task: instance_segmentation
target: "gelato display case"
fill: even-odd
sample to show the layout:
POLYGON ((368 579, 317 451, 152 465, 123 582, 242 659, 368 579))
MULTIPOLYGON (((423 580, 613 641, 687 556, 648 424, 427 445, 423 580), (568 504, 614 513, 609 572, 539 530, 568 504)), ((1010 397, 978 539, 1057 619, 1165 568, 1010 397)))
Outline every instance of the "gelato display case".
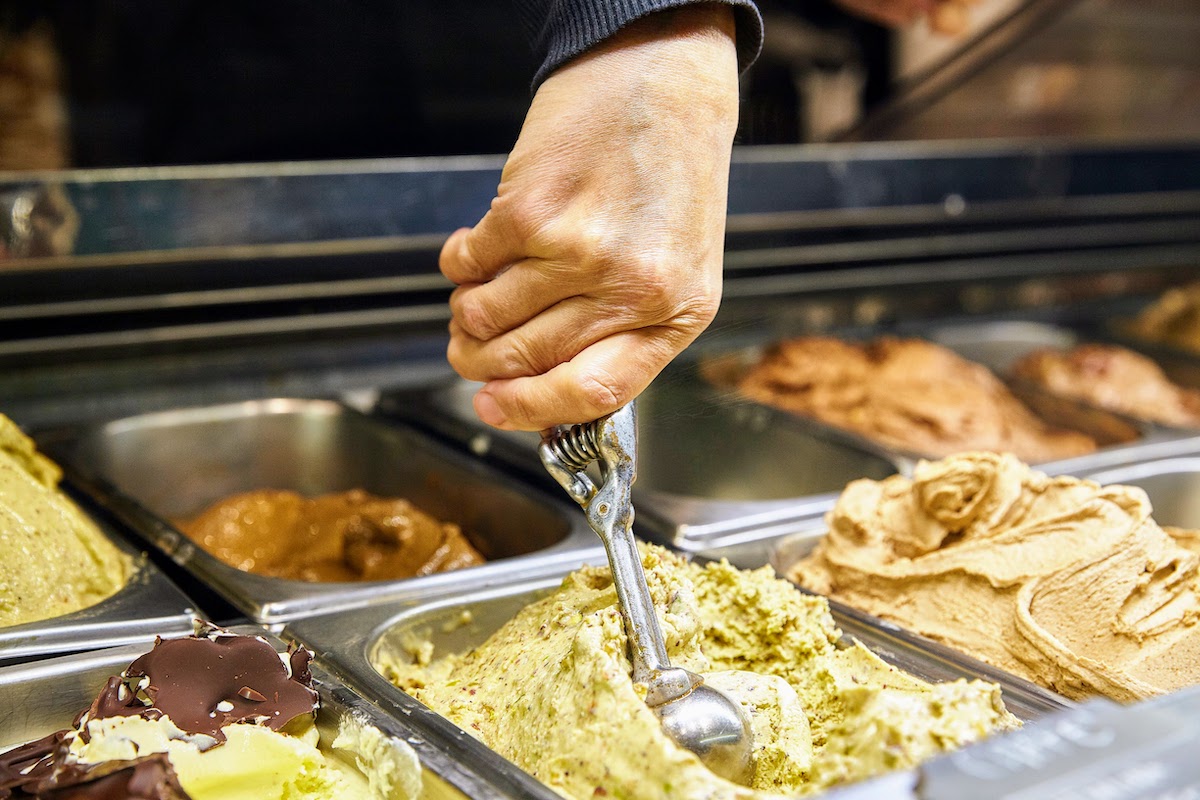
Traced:
MULTIPOLYGON (((350 698, 408 740, 451 797, 550 797, 550 789, 385 678, 379 664, 470 651, 581 567, 604 563, 604 552, 579 511, 543 473, 536 455, 537 435, 489 431, 472 414, 473 385, 455 377, 445 361, 448 285, 436 268, 444 235, 481 214, 493 195, 502 160, 469 158, 0 175, 5 237, 37 236, 63 222, 46 242, 8 241, 0 265, 0 410, 30 432, 66 472, 66 485, 116 533, 147 548, 166 577, 205 587, 231 607, 232 623, 252 622, 314 648, 323 695, 350 698), (225 562, 184 533, 212 504, 268 490, 306 499, 357 492, 402 499, 460 533, 487 563, 402 579, 320 582, 263 574, 225 562)), ((885 339, 920 341, 974 365, 1042 422, 1090 438, 1092 452, 1037 464, 1044 472, 1142 487, 1163 526, 1198 525, 1188 500, 1200 451, 1200 427, 1149 413, 1165 397, 1185 411, 1200 383, 1200 356, 1131 335, 1129 324, 1166 293, 1200 279, 1200 147, 1188 142, 1063 142, 877 144, 737 150, 731 177, 723 307, 712 327, 642 396, 636 531, 696 569, 783 567, 813 547, 838 496, 856 480, 910 479, 929 453, 898 446, 740 394, 742 374, 781 342, 812 336, 859 344, 885 339), (1171 383, 1139 408, 1069 391, 1020 366, 1042 350, 1066 354, 1081 346, 1125 349, 1135 360, 1108 361, 1091 351, 1053 367, 1118 376, 1160 374, 1171 383)), ((1007 710, 1034 736, 1059 721, 1125 711, 1071 703, 1056 693, 836 601, 830 606, 839 652, 861 644, 923 685, 944 686, 964 677, 996 685, 1007 710)), ((355 511, 343 526, 339 570, 388 559, 415 524, 372 521, 355 511)), ((30 661, 0 675, 0 692, 97 675, 112 664, 77 655, 74 662, 30 661)), ((132 586, 145 631, 168 632, 175 595, 151 581, 132 586)), ((301 527, 297 545, 249 553, 252 561, 315 559, 327 542, 301 527)), ((921 774, 908 769, 871 785, 881 796, 916 797, 921 774)), ((10 743, 39 734, 46 715, 17 711, 10 743)), ((927 766, 951 787, 950 766, 971 756, 948 756, 927 766)), ((785 583, 789 603, 815 603, 813 596, 785 583)), ((939 390, 920 398, 937 412, 950 392, 939 390)), ((1146 719, 1178 721, 1160 704, 1146 719)))

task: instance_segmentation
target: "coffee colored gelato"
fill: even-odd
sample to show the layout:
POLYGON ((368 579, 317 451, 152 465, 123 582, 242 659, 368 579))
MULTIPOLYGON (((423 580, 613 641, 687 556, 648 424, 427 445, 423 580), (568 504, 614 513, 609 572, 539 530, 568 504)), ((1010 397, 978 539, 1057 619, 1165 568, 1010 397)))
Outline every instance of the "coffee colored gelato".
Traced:
POLYGON ((1094 452, 1098 444, 1084 433, 1053 428, 1034 414, 987 368, 964 359, 944 347, 923 340, 886 337, 862 344, 823 337, 805 337, 778 342, 738 383, 739 390, 747 397, 851 431, 888 447, 932 457, 968 450, 1011 452, 1028 461, 1047 461, 1094 452))
POLYGON ((859 644, 839 648, 840 634, 823 599, 805 595, 767 568, 745 573, 725 563, 693 565, 659 547, 643 546, 643 563, 671 662, 698 673, 742 704, 751 719, 755 744, 753 778, 749 789, 712 774, 695 754, 674 744, 644 701, 645 689, 632 683, 625 631, 608 567, 588 567, 569 575, 553 594, 526 607, 484 643, 466 653, 430 661, 429 648, 411 642, 411 654, 380 652, 377 666, 393 682, 568 798, 761 798, 805 794, 913 764, 1019 724, 1003 707, 998 686, 980 682, 929 684, 893 668, 859 644))
POLYGON ((36 451, 34 444, 10 419, 0 414, 0 627, 37 621, 81 610, 108 598, 126 584, 132 572, 132 563, 58 487, 61 474, 58 466, 36 451))
POLYGON ((1129 327, 1129 332, 1140 338, 1195 352, 1200 352, 1200 282, 1186 286, 1170 289, 1155 302, 1142 311, 1129 327))
POLYGON ((897 476, 882 481, 860 480, 849 484, 828 516, 828 532, 811 554, 788 571, 799 584, 944 643, 1071 698, 1103 695, 1119 701, 1134 701, 1200 682, 1200 539, 1194 533, 1165 530, 1154 522, 1146 494, 1138 488, 1043 475, 1009 455, 970 453, 918 465, 913 479, 897 476))
POLYGON ((1099 407, 1140 419, 1181 427, 1200 427, 1200 392, 1176 386, 1153 360, 1123 347, 1099 344, 1084 344, 1067 351, 1045 348, 1031 352, 1012 365, 1011 373, 1014 378, 1032 382, 1055 394, 1083 401, 1099 407))
POLYGON ((368 581, 408 578, 482 564, 484 559, 455 524, 438 521, 404 499, 378 497, 359 490, 308 498, 291 491, 261 490, 236 495, 217 502, 192 519, 178 522, 178 527, 205 550, 232 567, 266 576, 313 582, 368 581))
POLYGON ((175 800, 408 800, 421 792, 420 764, 410 746, 347 716, 333 742, 323 742, 314 722, 319 700, 309 669, 311 653, 302 649, 280 654, 264 639, 207 628, 193 637, 157 642, 153 650, 134 661, 121 675, 110 679, 89 707, 81 712, 71 727, 0 755, 0 798, 91 798, 175 800))

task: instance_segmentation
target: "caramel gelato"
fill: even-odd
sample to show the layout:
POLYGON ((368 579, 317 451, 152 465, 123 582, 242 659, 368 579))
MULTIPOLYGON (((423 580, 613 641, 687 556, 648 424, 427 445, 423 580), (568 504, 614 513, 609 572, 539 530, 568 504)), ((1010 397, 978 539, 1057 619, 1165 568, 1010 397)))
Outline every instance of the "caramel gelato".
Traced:
POLYGON ((57 486, 61 476, 58 466, 36 451, 34 444, 10 419, 0 414, 0 628, 56 617, 90 607, 114 594, 129 580, 133 564, 57 486))
POLYGON ((762 798, 814 793, 836 784, 902 768, 1019 724, 1003 707, 998 686, 980 682, 930 684, 895 669, 859 644, 840 647, 840 634, 823 599, 802 594, 767 568, 745 573, 724 562, 697 566, 655 546, 643 546, 643 563, 672 664, 692 670, 741 703, 752 723, 755 746, 751 787, 731 783, 711 773, 695 754, 674 744, 644 701, 645 689, 633 683, 624 627, 608 567, 589 567, 573 573, 548 597, 530 604, 482 644, 466 653, 433 660, 427 643, 410 642, 412 653, 380 653, 376 665, 391 681, 566 797, 691 798, 762 798))
POLYGON ((798 584, 947 644, 1071 698, 1103 695, 1119 701, 1138 700, 1200 682, 1200 539, 1192 532, 1165 530, 1154 522, 1146 494, 1138 488, 1043 475, 1009 455, 972 453, 919 464, 912 479, 896 476, 882 481, 860 480, 849 484, 828 516, 828 532, 813 552, 788 572, 798 584))
POLYGON ((1129 327, 1130 332, 1137 337, 1174 346, 1189 351, 1200 352, 1200 283, 1168 290, 1154 303, 1142 311, 1129 327))
POLYGON ((193 519, 177 522, 177 526, 201 547, 230 566, 261 575, 312 582, 370 581, 408 578, 482 564, 484 559, 455 524, 438 521, 404 499, 378 497, 360 490, 308 498, 291 491, 259 490, 229 497, 214 504, 193 519))
POLYGON ((805 337, 778 342, 738 383, 740 392, 753 399, 845 429, 889 447, 928 456, 940 456, 965 450, 989 450, 1014 453, 1028 461, 1047 461, 1094 452, 1097 442, 1083 433, 1053 428, 1039 418, 1008 390, 1004 383, 983 366, 967 361, 945 348, 923 340, 886 337, 862 344, 821 337, 805 337))
POLYGON ((1052 393, 1086 402, 1105 409, 1137 418, 1182 427, 1200 427, 1200 392, 1180 387, 1170 381, 1159 366, 1149 358, 1122 347, 1098 344, 1084 344, 1065 352, 1047 348, 1033 351, 1014 364, 1011 371, 1013 377, 1035 383, 1052 393))

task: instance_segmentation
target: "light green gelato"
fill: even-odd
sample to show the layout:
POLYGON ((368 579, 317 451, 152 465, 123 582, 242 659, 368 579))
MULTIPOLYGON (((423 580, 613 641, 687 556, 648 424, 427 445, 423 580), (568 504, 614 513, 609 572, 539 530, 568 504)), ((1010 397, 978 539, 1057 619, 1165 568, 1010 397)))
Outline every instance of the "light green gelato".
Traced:
POLYGON ((904 767, 1019 724, 1003 707, 998 686, 975 681, 932 685, 898 671, 861 646, 838 647, 841 636, 823 599, 802 594, 767 568, 745 573, 725 563, 694 566, 657 547, 645 546, 642 557, 672 663, 700 673, 739 700, 752 714, 756 751, 752 789, 730 783, 709 772, 696 756, 668 740, 631 679, 624 632, 608 568, 585 568, 568 576, 554 594, 525 608, 478 649, 422 665, 393 660, 377 665, 393 682, 568 798, 755 798, 813 793, 833 785, 904 767))
POLYGON ((35 450, 34 443, 9 419, 0 414, 0 628, 67 614, 93 605, 117 592, 129 579, 132 564, 58 488, 61 473, 56 465, 35 450))

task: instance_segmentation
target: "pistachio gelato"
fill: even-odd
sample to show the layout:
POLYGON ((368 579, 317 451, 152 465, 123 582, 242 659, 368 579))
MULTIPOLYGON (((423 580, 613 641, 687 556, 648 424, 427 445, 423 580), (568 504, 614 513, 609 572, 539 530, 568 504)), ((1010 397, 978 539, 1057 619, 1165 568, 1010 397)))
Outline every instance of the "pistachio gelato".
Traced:
POLYGON ((760 798, 813 793, 839 783, 905 767, 1018 724, 1004 708, 997 686, 976 681, 930 684, 895 669, 859 644, 844 646, 825 600, 802 594, 767 568, 745 573, 724 562, 695 566, 660 548, 643 545, 643 563, 672 664, 694 671, 741 703, 752 720, 755 743, 753 778, 748 788, 711 774, 696 755, 670 741, 644 700, 644 687, 633 684, 624 628, 608 567, 587 567, 569 575, 555 592, 525 608, 484 643, 467 653, 431 660, 428 649, 412 646, 418 662, 393 654, 381 655, 377 667, 396 684, 568 798, 760 798))
POLYGON ((0 627, 22 624, 67 614, 93 605, 116 593, 128 580, 132 569, 131 561, 106 538, 96 525, 59 488, 60 468, 36 450, 33 442, 9 419, 0 414, 0 627))
POLYGON ((1142 489, 1120 485, 1106 486, 1070 477, 1046 477, 1010 455, 971 453, 919 464, 911 480, 897 475, 882 481, 860 480, 849 484, 828 516, 828 532, 811 555, 791 567, 789 575, 803 586, 957 648, 1001 668, 1075 699, 1101 694, 1119 701, 1134 701, 1200 682, 1200 539, 1193 532, 1164 529, 1152 520, 1150 503, 1142 489))

